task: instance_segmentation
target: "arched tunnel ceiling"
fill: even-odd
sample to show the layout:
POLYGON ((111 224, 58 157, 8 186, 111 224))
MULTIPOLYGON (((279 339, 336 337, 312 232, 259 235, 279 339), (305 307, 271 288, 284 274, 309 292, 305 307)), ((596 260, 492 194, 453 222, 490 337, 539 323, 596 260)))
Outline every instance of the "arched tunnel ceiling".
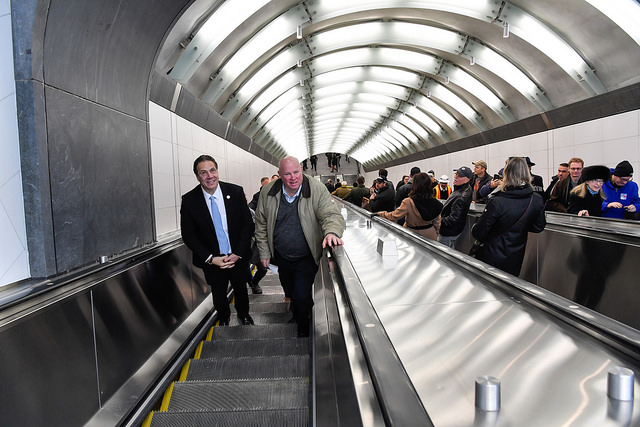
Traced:
POLYGON ((380 164, 593 97, 640 82, 640 6, 636 0, 514 0, 510 1, 480 0, 314 0, 310 1, 268 0, 198 0, 179 18, 159 55, 157 68, 202 100, 274 157, 292 155, 302 158, 325 152, 339 152, 351 155, 366 166, 380 164))

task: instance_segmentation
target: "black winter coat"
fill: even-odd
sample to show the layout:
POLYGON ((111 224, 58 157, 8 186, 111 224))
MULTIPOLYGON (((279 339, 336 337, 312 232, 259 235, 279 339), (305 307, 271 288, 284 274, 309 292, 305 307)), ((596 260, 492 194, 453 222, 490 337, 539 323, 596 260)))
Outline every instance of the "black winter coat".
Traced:
POLYGON ((444 204, 441 214, 441 224, 439 234, 443 236, 455 236, 461 233, 465 227, 467 215, 470 207, 473 189, 468 183, 459 186, 455 186, 453 191, 444 204))
POLYGON ((542 232, 546 225, 543 200, 541 196, 533 191, 529 185, 524 187, 509 188, 505 191, 500 191, 488 201, 485 210, 473 228, 472 233, 473 237, 484 244, 479 251, 476 258, 515 276, 519 275, 524 257, 529 232, 542 232), (522 216, 527 206, 529 211, 522 216), (532 196, 531 205, 529 203, 532 196))
POLYGON ((599 192, 595 194, 592 194, 587 190, 585 197, 580 197, 576 194, 569 194, 569 204, 567 213, 574 214, 578 214, 582 210, 587 210, 590 216, 602 217, 602 204, 603 200, 599 192))
POLYGON ((382 188, 380 192, 376 194, 375 198, 370 200, 370 205, 372 212, 385 211, 393 211, 395 207, 394 197, 395 193, 393 189, 387 185, 387 187, 382 188))

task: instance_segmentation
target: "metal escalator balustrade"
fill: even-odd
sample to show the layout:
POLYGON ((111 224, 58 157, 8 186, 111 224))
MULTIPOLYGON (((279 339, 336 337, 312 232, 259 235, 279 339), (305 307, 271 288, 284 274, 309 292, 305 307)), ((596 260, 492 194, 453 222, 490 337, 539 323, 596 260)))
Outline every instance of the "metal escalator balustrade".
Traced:
POLYGON ((391 222, 368 216, 344 204, 348 210, 347 227, 344 237, 344 257, 338 253, 338 264, 352 264, 351 276, 358 279, 380 322, 380 327, 371 321, 371 329, 384 329, 430 418, 439 427, 467 425, 526 426, 553 425, 594 425, 603 426, 640 425, 639 416, 632 409, 640 400, 638 396, 626 403, 607 396, 607 372, 621 366, 640 373, 639 332, 589 310, 438 243, 421 237, 391 222), (494 414, 474 408, 475 379, 484 376, 495 376, 502 384, 501 410, 494 414), (398 256, 385 258, 375 252, 379 236, 391 239, 397 244, 398 256))

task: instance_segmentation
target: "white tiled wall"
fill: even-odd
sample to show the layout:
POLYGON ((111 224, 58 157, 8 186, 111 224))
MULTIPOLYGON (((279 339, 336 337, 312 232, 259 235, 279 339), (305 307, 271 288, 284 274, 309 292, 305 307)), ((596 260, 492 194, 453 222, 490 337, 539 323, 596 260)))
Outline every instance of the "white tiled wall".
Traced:
POLYGON ((20 162, 15 89, 13 63, 13 56, 9 0, 0 0, 0 57, 5 58, 0 64, 0 242, 0 286, 30 277, 28 258, 21 175, 20 170, 20 162))
MULTIPOLYGON (((536 165, 532 169, 534 173, 543 177, 545 185, 550 182, 551 176, 555 174, 557 165, 574 157, 582 158, 585 162, 585 166, 601 164, 614 168, 621 160, 628 160, 633 165, 636 177, 640 174, 640 110, 634 111, 575 125, 458 152, 396 167, 389 168, 389 177, 395 184, 414 166, 420 167, 422 171, 434 170, 438 178, 444 174, 452 177, 453 169, 464 165, 472 168, 472 161, 484 160, 489 164, 488 173, 493 174, 503 167, 505 159, 511 156, 529 156, 536 165)), ((365 174, 369 184, 378 175, 376 171, 365 174)))
POLYGON ((180 202, 181 195, 195 187, 198 183, 192 169, 195 158, 202 154, 208 154, 214 157, 218 163, 220 179, 243 186, 248 202, 260 186, 260 179, 264 176, 270 176, 277 172, 277 168, 198 126, 191 123, 154 103, 150 103, 150 112, 149 116, 152 158, 153 180, 157 234, 159 239, 178 230, 180 202))

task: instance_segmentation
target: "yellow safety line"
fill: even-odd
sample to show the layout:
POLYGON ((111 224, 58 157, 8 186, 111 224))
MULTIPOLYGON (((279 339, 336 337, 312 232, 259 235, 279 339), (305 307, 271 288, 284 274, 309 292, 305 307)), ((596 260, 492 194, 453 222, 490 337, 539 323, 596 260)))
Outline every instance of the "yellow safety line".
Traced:
POLYGON ((179 381, 183 382, 186 381, 187 376, 190 365, 190 360, 189 360, 183 365, 179 379, 179 381))
POLYGON ((205 341, 211 341, 214 329, 215 328, 211 327, 208 332, 206 336, 205 341))
POLYGON ((201 355, 203 344, 205 342, 201 341, 196 348, 196 349, 194 353, 194 359, 199 359, 201 355))
POLYGON ((147 416, 141 425, 141 427, 150 427, 151 425, 152 420, 154 412, 155 411, 151 411, 147 416))
POLYGON ((160 409, 161 412, 165 412, 168 411, 168 408, 172 393, 175 382, 172 382, 165 392, 163 398, 162 403, 160 409))

